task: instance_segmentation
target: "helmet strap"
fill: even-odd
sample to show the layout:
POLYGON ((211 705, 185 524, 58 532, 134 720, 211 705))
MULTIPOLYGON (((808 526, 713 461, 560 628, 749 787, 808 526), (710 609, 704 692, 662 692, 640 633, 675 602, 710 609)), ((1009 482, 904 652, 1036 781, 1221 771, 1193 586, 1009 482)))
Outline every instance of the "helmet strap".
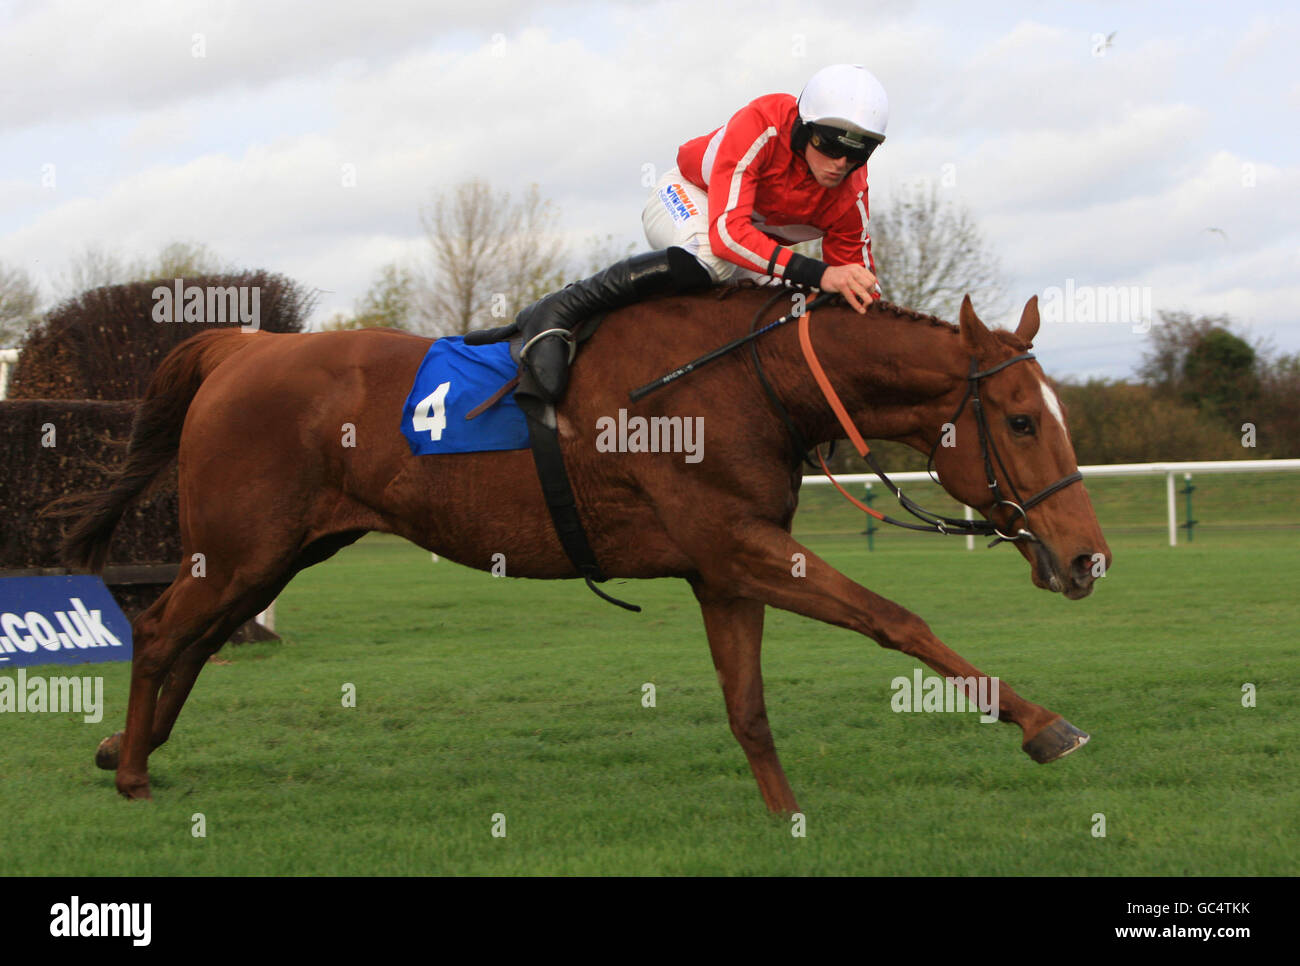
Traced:
POLYGON ((791 131, 791 145, 796 155, 803 158, 805 149, 811 137, 811 129, 803 122, 801 117, 797 114, 791 131))

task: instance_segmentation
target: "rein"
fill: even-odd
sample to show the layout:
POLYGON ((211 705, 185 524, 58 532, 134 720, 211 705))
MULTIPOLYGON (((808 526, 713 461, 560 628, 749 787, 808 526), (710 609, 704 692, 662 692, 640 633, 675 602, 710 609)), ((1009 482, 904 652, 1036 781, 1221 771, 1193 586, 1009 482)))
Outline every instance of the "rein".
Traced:
MULTIPOLYGON (((837 297, 834 293, 823 293, 801 309, 797 309, 764 326, 763 327, 714 350, 651 382, 631 391, 629 395, 631 401, 636 402, 663 387, 767 333, 816 308, 827 304, 837 297)), ((770 306, 787 294, 783 291, 773 296, 760 310, 755 320, 755 325, 770 306)))

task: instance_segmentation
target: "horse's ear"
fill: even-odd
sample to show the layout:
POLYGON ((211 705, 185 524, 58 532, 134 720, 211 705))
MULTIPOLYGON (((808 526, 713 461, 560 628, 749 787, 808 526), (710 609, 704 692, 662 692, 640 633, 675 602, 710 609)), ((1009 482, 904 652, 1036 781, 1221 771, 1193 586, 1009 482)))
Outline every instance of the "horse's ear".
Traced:
POLYGON ((1031 347, 1033 340, 1039 330, 1040 320, 1037 295, 1033 295, 1027 302, 1024 308, 1016 333, 1017 338, 1031 347))
POLYGON ((962 339, 969 353, 973 356, 979 357, 992 340, 990 332, 974 311, 969 294, 962 301, 959 316, 959 322, 962 339))

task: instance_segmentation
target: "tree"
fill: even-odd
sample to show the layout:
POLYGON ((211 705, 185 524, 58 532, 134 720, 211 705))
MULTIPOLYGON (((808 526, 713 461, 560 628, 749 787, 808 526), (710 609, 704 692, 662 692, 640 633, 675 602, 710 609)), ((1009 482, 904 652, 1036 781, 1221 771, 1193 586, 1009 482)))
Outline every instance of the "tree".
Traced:
POLYGON ((1150 327, 1149 345, 1137 372, 1162 399, 1174 400, 1194 408, 1238 440, 1238 445, 1252 458, 1300 458, 1300 416, 1294 402, 1300 395, 1300 355, 1275 355, 1263 341, 1252 342, 1237 332, 1234 320, 1226 315, 1196 316, 1184 311, 1159 312, 1160 324, 1150 327), (1253 446, 1242 446, 1241 438, 1253 438, 1253 446))
POLYGON ((635 247, 633 243, 620 244, 612 233, 603 236, 593 235, 588 237, 586 245, 584 277, 592 275, 632 255, 635 247))
POLYGON ((1203 338, 1190 349, 1184 361, 1184 395, 1205 411, 1230 422, 1244 417, 1246 410, 1255 408, 1259 395, 1259 376, 1256 370, 1257 354, 1254 348, 1242 338, 1223 328, 1216 327, 1207 332, 1203 338))
POLYGON ((122 284, 132 280, 130 271, 121 257, 96 245, 87 245, 69 260, 68 268, 58 276, 54 284, 57 301, 61 302, 93 289, 108 285, 122 284))
POLYGON ((408 327, 413 294, 414 278, 411 272, 395 261, 381 267, 365 296, 358 302, 354 328, 386 327, 404 329, 408 327))
POLYGON ((0 347, 12 347, 21 342, 27 330, 38 318, 39 291, 26 271, 0 264, 0 347))
POLYGON ((321 326, 327 330, 373 328, 385 327, 389 328, 408 329, 411 319, 415 280, 411 271, 397 262, 390 262, 380 268, 365 295, 357 301, 355 314, 349 316, 341 312, 337 313, 321 326))
POLYGON ((1068 413, 1070 437, 1079 463, 1083 465, 1171 460, 1211 460, 1242 459, 1250 454, 1242 448, 1236 435, 1190 403, 1159 392, 1149 385, 1095 379, 1082 382, 1063 381, 1055 385, 1068 413))
POLYGON ((564 274, 564 247, 553 232, 556 215, 554 204, 541 198, 538 188, 531 185, 520 202, 512 203, 506 192, 495 192, 484 182, 475 179, 438 194, 421 212, 421 221, 429 246, 429 260, 412 282, 414 315, 419 326, 429 334, 463 333, 479 327, 503 324, 532 301, 562 285, 564 274))
POLYGON ((1267 366, 1267 353, 1262 345, 1253 345, 1234 332, 1234 321, 1228 316, 1194 316, 1186 312, 1161 311, 1159 325, 1152 326, 1149 334, 1150 344, 1138 369, 1139 376, 1164 396, 1191 403, 1221 422, 1233 423, 1258 405, 1262 372, 1267 366))
POLYGON ((566 260, 564 247, 552 233, 559 212, 554 203, 541 197, 538 185, 532 184, 515 210, 517 220, 514 235, 504 245, 503 263, 504 275, 500 289, 506 297, 505 314, 511 318, 528 305, 565 284, 566 260))
POLYGON ((174 241, 164 245, 155 256, 143 256, 127 262, 119 255, 95 245, 88 245, 70 259, 68 267, 55 282, 56 295, 60 302, 99 287, 146 280, 183 278, 204 275, 227 274, 235 270, 202 243, 174 241))
POLYGON ((1190 351, 1214 328, 1230 329, 1233 321, 1227 316, 1211 316, 1193 317, 1190 313, 1181 311, 1160 311, 1160 324, 1151 326, 1148 335, 1149 343, 1137 371, 1138 377, 1163 393, 1171 395, 1182 395, 1184 390, 1185 362, 1190 351))
POLYGON ((968 293, 984 318, 1005 312, 1005 291, 997 258, 990 253, 970 211, 954 202, 941 201, 936 187, 921 184, 904 187, 888 206, 873 212, 870 223, 873 255, 884 298, 898 305, 944 318, 956 318, 962 298, 968 293))
MULTIPOLYGON (((1300 354, 1290 354, 1267 360, 1261 365, 1258 419, 1246 421, 1257 423, 1257 445, 1260 457, 1283 458, 1300 458, 1300 407, 1296 404, 1300 396, 1300 354)), ((1240 423, 1235 429, 1242 430, 1240 423)))
POLYGON ((202 243, 175 241, 163 246, 155 260, 141 259, 136 261, 131 270, 132 280, 140 280, 162 278, 181 278, 228 273, 234 269, 202 243))

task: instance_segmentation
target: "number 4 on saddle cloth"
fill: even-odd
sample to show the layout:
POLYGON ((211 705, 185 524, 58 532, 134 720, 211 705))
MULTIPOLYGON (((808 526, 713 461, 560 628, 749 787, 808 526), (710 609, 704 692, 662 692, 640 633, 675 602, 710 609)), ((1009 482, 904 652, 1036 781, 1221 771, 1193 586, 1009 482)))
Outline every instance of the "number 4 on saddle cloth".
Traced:
POLYGON ((401 427, 413 454, 418 455, 525 449, 531 444, 527 422, 512 393, 507 391, 492 405, 484 408, 471 419, 466 418, 516 376, 517 369, 507 342, 472 347, 464 345, 463 337, 452 336, 435 341, 424 357, 403 408, 401 427))

